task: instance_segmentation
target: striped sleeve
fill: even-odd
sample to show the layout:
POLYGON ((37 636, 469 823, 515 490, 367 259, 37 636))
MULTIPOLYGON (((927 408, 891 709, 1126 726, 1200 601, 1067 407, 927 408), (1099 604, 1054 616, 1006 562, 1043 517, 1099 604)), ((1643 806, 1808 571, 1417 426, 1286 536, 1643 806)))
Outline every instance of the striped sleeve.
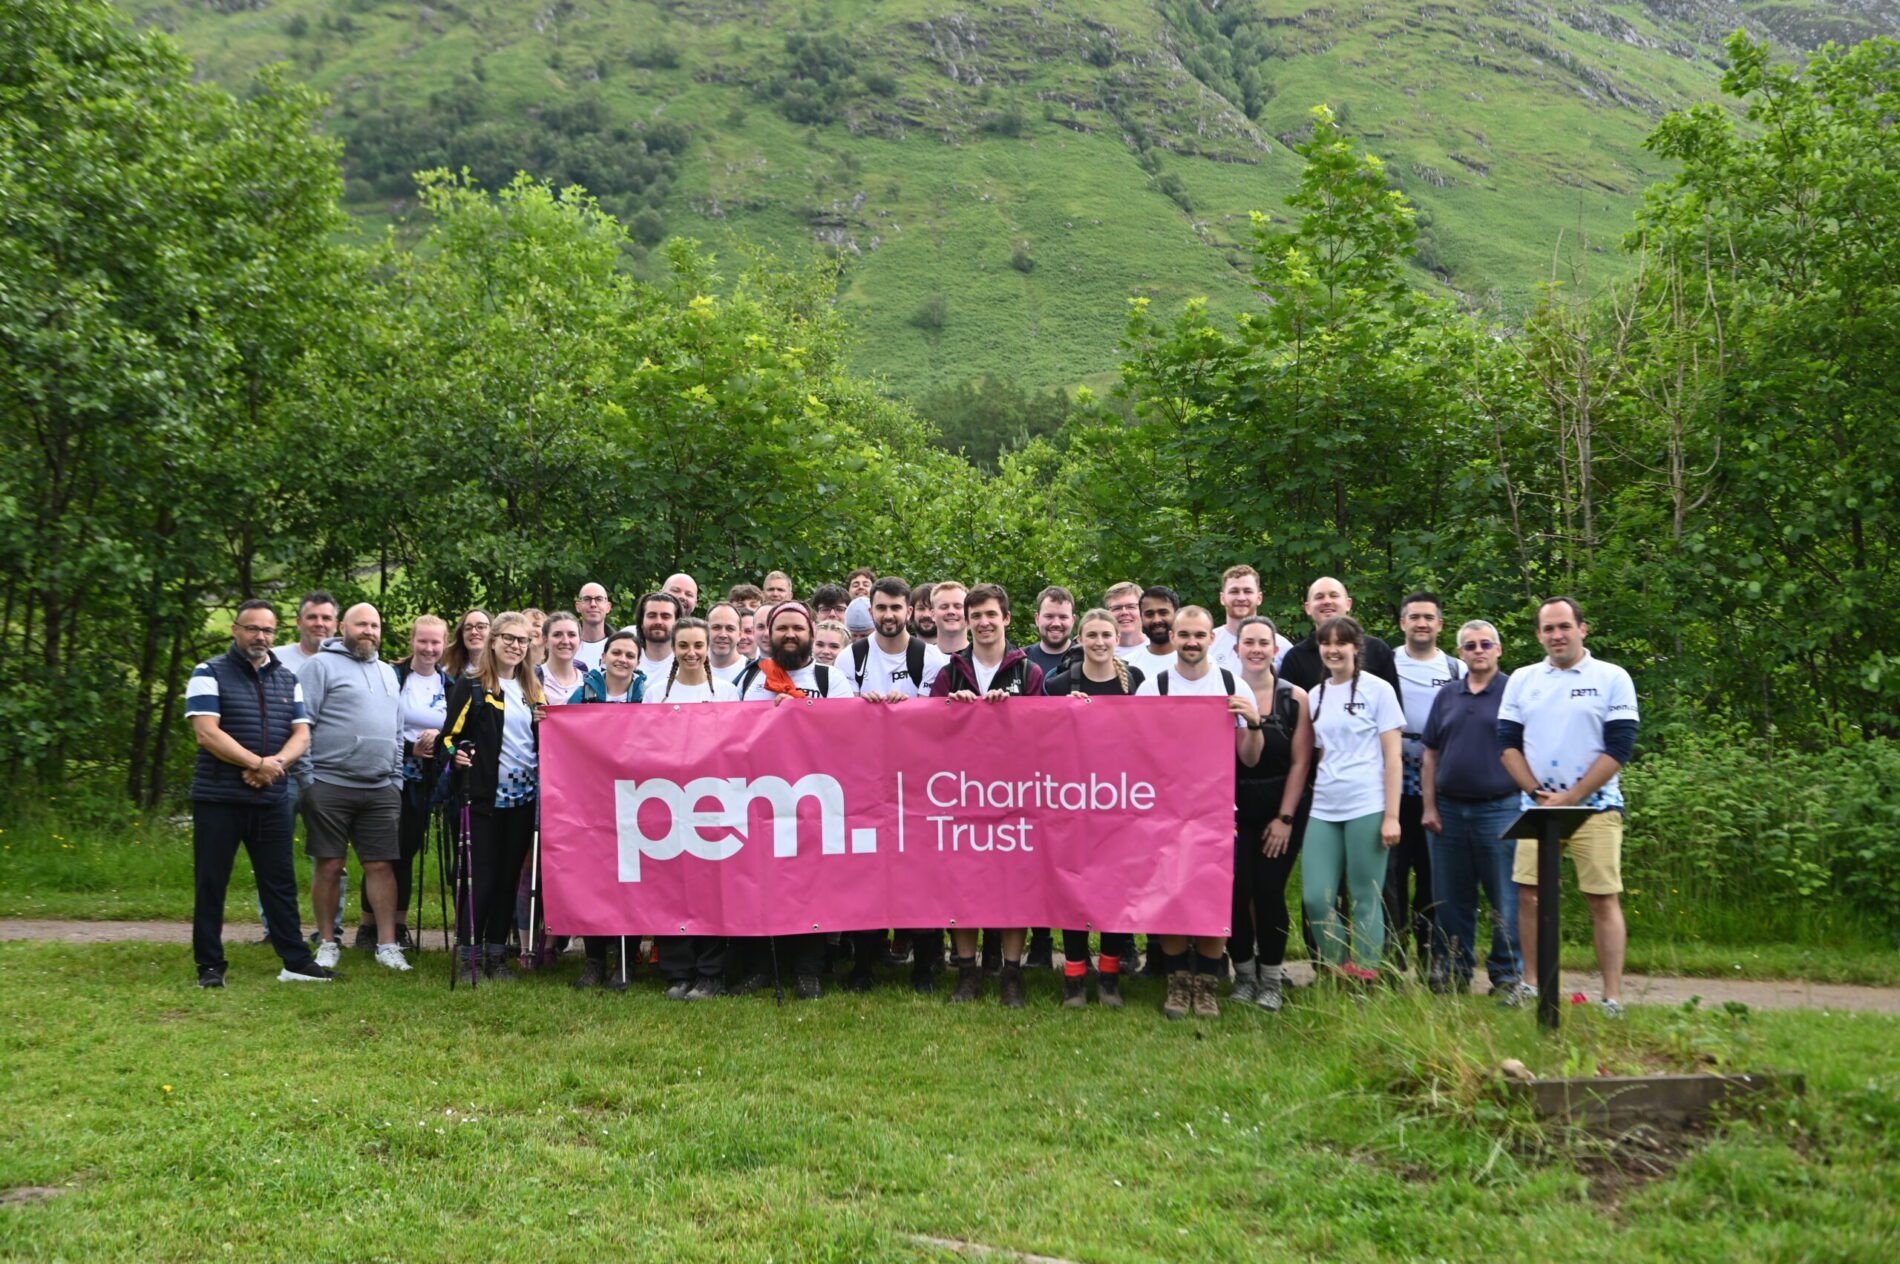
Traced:
POLYGON ((185 711, 187 716, 221 717, 220 686, 209 662, 199 663, 189 678, 185 694, 185 711))
POLYGON ((291 720, 292 725, 302 724, 308 726, 311 722, 304 704, 302 684, 299 682, 293 685, 292 697, 291 720))

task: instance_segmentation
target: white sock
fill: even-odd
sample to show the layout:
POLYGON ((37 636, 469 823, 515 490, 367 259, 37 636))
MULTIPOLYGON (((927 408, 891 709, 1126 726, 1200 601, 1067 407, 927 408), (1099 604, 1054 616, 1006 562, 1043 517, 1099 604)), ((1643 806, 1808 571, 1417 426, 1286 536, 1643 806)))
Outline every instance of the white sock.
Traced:
POLYGON ((1257 968, 1259 979, 1263 982, 1279 982, 1283 980, 1284 974, 1284 968, 1280 965, 1272 965, 1260 964, 1257 968))

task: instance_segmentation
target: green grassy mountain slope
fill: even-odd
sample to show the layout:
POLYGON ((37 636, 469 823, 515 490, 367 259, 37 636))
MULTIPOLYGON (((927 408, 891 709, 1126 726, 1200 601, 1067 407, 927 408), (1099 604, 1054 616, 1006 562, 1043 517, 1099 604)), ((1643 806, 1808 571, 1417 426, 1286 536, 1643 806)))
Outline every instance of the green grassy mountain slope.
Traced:
POLYGON ((1639 144, 1663 110, 1715 95, 1720 38, 1739 24, 1799 46, 1896 30, 1896 0, 1738 4, 1701 0, 1562 4, 1531 0, 1367 0, 1333 5, 1292 0, 1000 0, 972 5, 926 0, 447 0, 429 5, 396 0, 126 0, 138 20, 173 31, 210 77, 233 83, 266 61, 285 60, 335 99, 334 128, 345 140, 351 206, 368 215, 400 214, 409 171, 432 165, 464 166, 491 183, 519 169, 588 185, 649 243, 673 232, 727 247, 753 241, 785 253, 833 250, 846 262, 841 299, 859 334, 858 364, 906 394, 992 372, 1042 387, 1110 371, 1127 296, 1142 293, 1162 308, 1199 294, 1226 311, 1250 302, 1242 253, 1250 210, 1278 211, 1297 174, 1296 142, 1312 104, 1330 102, 1418 205, 1426 231, 1420 266, 1472 301, 1517 311, 1549 272, 1559 235, 1588 239, 1607 272, 1642 187, 1657 171, 1639 144))

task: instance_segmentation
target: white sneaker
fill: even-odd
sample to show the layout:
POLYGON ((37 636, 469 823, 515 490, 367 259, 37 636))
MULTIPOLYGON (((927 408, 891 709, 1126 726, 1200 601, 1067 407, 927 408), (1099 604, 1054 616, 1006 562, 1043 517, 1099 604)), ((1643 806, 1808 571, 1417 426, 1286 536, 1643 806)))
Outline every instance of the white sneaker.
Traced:
POLYGON ((1620 1019, 1624 1017, 1624 1007, 1617 999, 1604 998, 1599 1002, 1601 1011, 1606 1018, 1615 1019, 1620 1019))
POLYGON ((406 972, 412 970, 412 966, 407 962, 399 945, 392 943, 378 945, 375 951, 375 959, 377 964, 395 971, 406 972))
POLYGON ((326 969, 331 969, 337 966, 340 956, 340 946, 334 939, 321 942, 316 949, 315 958, 318 965, 326 969))

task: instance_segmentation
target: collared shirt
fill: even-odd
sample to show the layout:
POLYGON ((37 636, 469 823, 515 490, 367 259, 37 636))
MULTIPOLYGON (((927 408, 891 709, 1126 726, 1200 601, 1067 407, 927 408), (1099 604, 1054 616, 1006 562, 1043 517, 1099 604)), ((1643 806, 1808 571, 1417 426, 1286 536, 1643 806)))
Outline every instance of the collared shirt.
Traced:
POLYGON ((1506 689, 1506 678, 1502 672, 1495 674, 1482 691, 1473 694, 1466 680, 1438 690, 1423 732, 1422 747, 1437 752, 1435 791, 1441 797, 1469 801, 1495 800, 1517 792, 1518 788, 1500 761, 1502 748, 1497 733, 1498 712, 1506 689))
MULTIPOLYGON (((1605 753, 1604 731, 1607 722, 1639 720, 1637 694, 1626 670, 1598 659, 1586 651, 1574 667, 1562 669, 1546 661, 1522 667, 1512 674, 1499 709, 1498 722, 1521 724, 1523 731, 1523 753, 1541 789, 1563 791, 1581 779, 1599 755, 1605 753)), ((1599 810, 1624 808, 1619 775, 1613 776, 1581 805, 1599 810)), ((1529 807, 1535 802, 1525 794, 1522 805, 1529 807)))

